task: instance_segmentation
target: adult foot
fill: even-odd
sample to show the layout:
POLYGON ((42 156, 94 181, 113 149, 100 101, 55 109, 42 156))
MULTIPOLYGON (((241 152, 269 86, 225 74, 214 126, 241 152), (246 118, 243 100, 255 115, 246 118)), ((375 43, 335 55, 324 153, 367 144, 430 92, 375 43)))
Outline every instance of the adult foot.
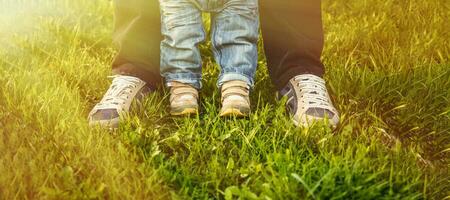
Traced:
POLYGON ((222 99, 222 107, 220 113, 220 117, 228 117, 232 116, 241 117, 245 117, 249 115, 251 110, 250 106, 249 93, 249 87, 246 82, 242 81, 228 81, 222 85, 221 89, 222 99))
POLYGON ((199 109, 198 102, 199 97, 197 89, 188 84, 177 82, 169 82, 168 85, 170 88, 170 114, 174 116, 185 116, 197 114, 199 109))
POLYGON ((113 80, 111 85, 100 102, 93 108, 88 117, 90 126, 100 126, 106 128, 118 128, 120 120, 120 116, 124 114, 129 113, 132 102, 141 100, 152 91, 150 88, 146 86, 146 83, 137 77, 120 75, 115 75, 117 76, 112 76, 113 80))
POLYGON ((298 126, 309 126, 318 121, 328 120, 328 123, 334 128, 339 124, 339 114, 333 105, 325 85, 325 81, 320 77, 310 74, 305 74, 303 75, 299 75, 291 79, 285 88, 281 91, 281 95, 286 96, 288 100, 286 106, 293 118, 294 123, 298 126))

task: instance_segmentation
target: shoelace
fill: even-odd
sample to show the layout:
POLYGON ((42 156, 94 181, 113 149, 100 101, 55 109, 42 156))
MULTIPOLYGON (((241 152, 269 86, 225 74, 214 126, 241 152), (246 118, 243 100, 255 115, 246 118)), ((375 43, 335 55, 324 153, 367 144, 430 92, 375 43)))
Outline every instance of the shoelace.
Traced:
POLYGON ((316 77, 310 76, 299 76, 294 79, 295 82, 300 89, 300 93, 299 97, 303 97, 303 102, 308 104, 311 105, 319 105, 323 106, 332 107, 331 105, 330 98, 327 91, 324 80, 316 77))
POLYGON ((134 88, 135 88, 139 85, 140 81, 139 79, 134 77, 128 76, 117 75, 115 76, 109 76, 109 78, 113 78, 112 84, 106 93, 104 97, 100 103, 96 106, 103 108, 114 108, 119 105, 124 105, 129 98, 132 93, 134 88))

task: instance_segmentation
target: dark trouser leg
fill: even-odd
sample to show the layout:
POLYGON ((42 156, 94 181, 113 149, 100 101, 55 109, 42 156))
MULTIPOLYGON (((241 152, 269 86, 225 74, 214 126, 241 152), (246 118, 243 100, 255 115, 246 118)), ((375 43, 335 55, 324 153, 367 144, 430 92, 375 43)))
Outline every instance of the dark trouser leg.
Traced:
POLYGON ((323 34, 321 12, 321 4, 320 0, 260 0, 261 24, 263 35, 266 56, 268 61, 269 73, 274 83, 279 90, 283 88, 294 76, 307 73, 322 76, 324 72, 324 68, 320 59, 323 47, 323 34))
POLYGON ((118 74, 135 76, 145 81, 154 87, 161 83, 160 72, 160 43, 162 39, 160 24, 160 13, 158 0, 115 0, 115 25, 113 38, 115 43, 119 44, 119 51, 113 63, 113 73, 118 74))

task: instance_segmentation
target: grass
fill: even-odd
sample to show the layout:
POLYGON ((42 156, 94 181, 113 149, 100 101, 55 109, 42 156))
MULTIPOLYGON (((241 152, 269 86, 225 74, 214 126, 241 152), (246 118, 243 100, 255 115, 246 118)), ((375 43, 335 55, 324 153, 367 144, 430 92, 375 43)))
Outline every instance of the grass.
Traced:
POLYGON ((263 56, 260 62, 255 91, 252 96, 255 113, 248 119, 218 119, 219 96, 215 87, 218 69, 210 56, 205 56, 204 84, 202 106, 204 111, 201 116, 189 119, 171 118, 167 112, 167 98, 163 90, 149 96, 142 107, 144 111, 130 115, 117 132, 112 133, 88 127, 86 117, 93 105, 101 98, 109 83, 110 63, 115 52, 110 36, 112 24, 112 5, 110 1, 58 1, 38 0, 32 3, 25 1, 0 0, 0 156, 0 199, 168 199, 450 199, 449 165, 450 151, 450 32, 448 28, 449 9, 444 0, 421 1, 401 0, 325 1, 323 6, 326 35, 326 45, 323 57, 327 70, 326 78, 336 106, 343 116, 341 125, 335 132, 322 125, 306 128, 296 128, 291 122, 284 109, 283 102, 277 100, 268 77, 263 56))

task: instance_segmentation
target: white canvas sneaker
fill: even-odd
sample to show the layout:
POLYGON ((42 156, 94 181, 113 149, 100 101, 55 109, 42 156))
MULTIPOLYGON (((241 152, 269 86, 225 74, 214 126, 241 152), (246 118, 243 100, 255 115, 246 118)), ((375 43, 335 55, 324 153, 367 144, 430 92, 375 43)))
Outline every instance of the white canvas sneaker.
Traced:
POLYGON ((147 95, 151 92, 150 88, 146 86, 146 83, 137 77, 120 75, 112 76, 113 80, 111 85, 100 102, 93 108, 88 117, 90 126, 99 126, 107 128, 117 128, 119 124, 120 120, 120 116, 129 112, 133 101, 140 101, 147 95))
POLYGON ((286 107, 293 117, 293 121, 298 126, 308 126, 318 121, 328 120, 329 124, 335 129, 339 122, 339 114, 332 103, 325 85, 325 81, 320 77, 310 74, 305 74, 303 75, 299 75, 291 79, 285 88, 281 91, 281 95, 288 97, 286 107))

